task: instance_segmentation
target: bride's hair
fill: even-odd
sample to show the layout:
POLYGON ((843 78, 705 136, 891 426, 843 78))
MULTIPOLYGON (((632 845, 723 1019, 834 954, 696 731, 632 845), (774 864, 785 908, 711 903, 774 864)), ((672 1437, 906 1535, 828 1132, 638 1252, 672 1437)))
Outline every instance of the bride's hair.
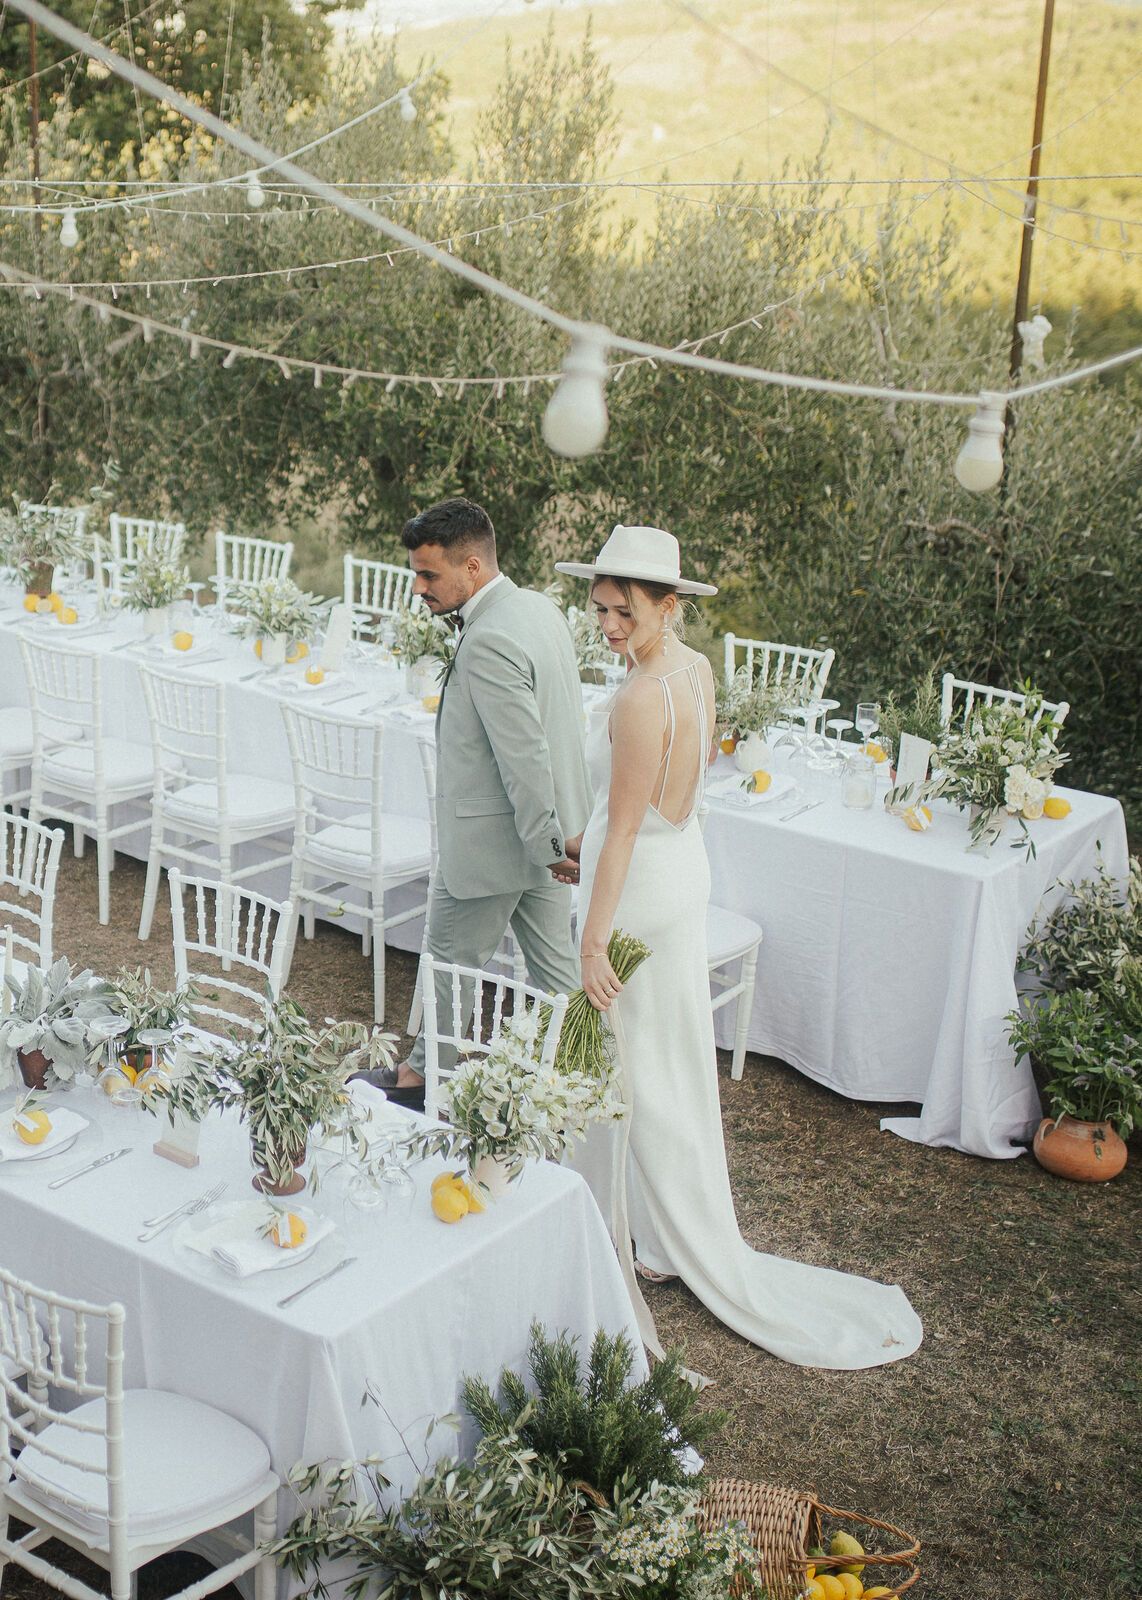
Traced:
POLYGON ((685 619, 684 610, 685 602, 677 589, 671 584, 631 579, 599 573, 592 584, 592 596, 595 586, 601 581, 611 581, 620 591, 633 616, 639 610, 635 592, 648 598, 658 607, 667 597, 674 595, 678 601, 669 624, 678 639, 685 640, 685 619))

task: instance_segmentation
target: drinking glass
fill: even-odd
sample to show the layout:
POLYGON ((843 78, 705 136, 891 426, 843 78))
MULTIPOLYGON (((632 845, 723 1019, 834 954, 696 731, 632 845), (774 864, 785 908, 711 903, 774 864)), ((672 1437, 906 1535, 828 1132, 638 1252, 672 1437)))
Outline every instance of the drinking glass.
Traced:
POLYGON ((871 738, 878 731, 880 708, 878 703, 862 702, 856 706, 855 726, 862 736, 865 751, 871 738))

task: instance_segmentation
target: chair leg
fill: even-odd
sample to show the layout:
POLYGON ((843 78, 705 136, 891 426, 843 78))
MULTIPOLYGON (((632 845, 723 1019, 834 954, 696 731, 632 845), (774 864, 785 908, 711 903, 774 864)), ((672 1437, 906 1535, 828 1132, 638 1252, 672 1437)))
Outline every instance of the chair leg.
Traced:
POLYGON ((422 946, 406 1030, 407 1034, 413 1037, 419 1035, 423 1014, 423 1008, 421 988, 425 948, 422 942, 422 946))
POLYGON ((742 987, 737 1002, 735 1034, 731 1068, 731 1078, 736 1081, 742 1078, 755 990, 759 946, 755 945, 742 959, 740 982, 742 987))
MULTIPOLYGON (((256 1546, 264 1546, 276 1538, 276 1492, 254 1510, 253 1538, 256 1546)), ((276 1584, 276 1563, 272 1557, 265 1555, 254 1570, 254 1600, 274 1600, 276 1584)))
POLYGON ((103 816, 100 820, 96 841, 99 909, 99 922, 105 926, 110 923, 110 874, 113 869, 115 852, 113 843, 105 836, 109 824, 107 816, 103 816))
POLYGON ((161 830, 153 823, 151 848, 149 853, 142 910, 139 924, 138 937, 140 941, 146 941, 150 937, 161 875, 161 830))
POLYGON ((84 856, 86 837, 85 831, 79 823, 73 823, 73 851, 75 858, 80 859, 84 856))
POLYGON ((383 917, 379 913, 372 918, 371 927, 373 982, 374 1019, 377 1024, 383 1024, 385 1019, 385 949, 383 922, 383 917))

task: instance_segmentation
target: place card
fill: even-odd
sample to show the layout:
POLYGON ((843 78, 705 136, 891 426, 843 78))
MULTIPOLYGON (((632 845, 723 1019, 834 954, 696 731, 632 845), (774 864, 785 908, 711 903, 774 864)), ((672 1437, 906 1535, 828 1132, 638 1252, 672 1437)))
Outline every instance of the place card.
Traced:
POLYGON ((901 733, 897 758, 895 786, 898 790, 907 785, 923 783, 927 779, 929 761, 933 747, 931 741, 906 733, 901 733))
POLYGON ((332 608, 317 666, 328 672, 339 670, 352 634, 352 608, 343 603, 332 608))

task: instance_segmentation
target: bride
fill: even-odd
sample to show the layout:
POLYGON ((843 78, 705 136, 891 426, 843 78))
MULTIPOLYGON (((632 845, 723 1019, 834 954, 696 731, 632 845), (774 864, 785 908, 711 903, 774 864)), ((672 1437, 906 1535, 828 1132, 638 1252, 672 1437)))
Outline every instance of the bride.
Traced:
POLYGON ((619 525, 593 564, 556 563, 556 571, 591 580, 591 601, 611 651, 627 656, 628 676, 588 738, 587 756, 595 792, 594 810, 581 840, 580 938, 582 986, 595 1007, 610 1012, 629 1117, 619 1137, 599 1128, 580 1164, 611 1224, 650 1349, 658 1348, 652 1322, 630 1270, 630 1237, 634 1239, 640 1274, 654 1281, 677 1275, 724 1324, 784 1359, 802 1365, 844 1369, 878 1366, 910 1355, 922 1341, 922 1326, 901 1288, 753 1251, 738 1232, 724 1152, 705 943, 709 869, 698 821, 714 722, 713 678, 708 661, 681 641, 681 595, 717 593, 713 587, 680 578, 678 542, 664 530, 619 525), (615 927, 644 941, 652 953, 624 987, 612 969, 605 948, 615 927), (600 1147, 608 1138, 615 1147, 608 1158, 600 1147))

